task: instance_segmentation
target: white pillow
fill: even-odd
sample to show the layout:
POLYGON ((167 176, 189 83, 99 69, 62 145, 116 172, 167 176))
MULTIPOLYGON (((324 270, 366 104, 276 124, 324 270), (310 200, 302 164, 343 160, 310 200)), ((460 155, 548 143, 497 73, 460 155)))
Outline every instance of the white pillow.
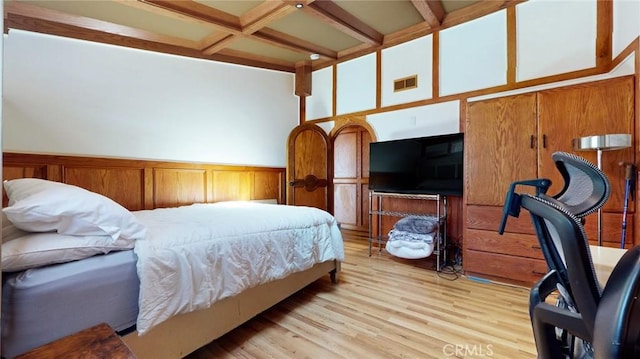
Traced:
POLYGON ((29 233, 19 229, 13 225, 6 216, 4 212, 2 212, 2 244, 8 241, 28 234, 29 233))
POLYGON ((132 249, 135 241, 122 239, 114 240, 109 236, 71 236, 50 232, 48 233, 30 233, 18 238, 10 240, 2 244, 2 271, 17 271, 51 264, 68 262, 85 258, 98 254, 105 253, 115 250, 132 249))
POLYGON ((9 207, 3 209, 9 220, 20 229, 31 232, 45 232, 56 231, 61 234, 81 236, 90 235, 107 235, 115 240, 120 238, 133 240, 143 238, 145 234, 145 228, 128 210, 112 200, 106 197, 79 187, 40 179, 26 178, 5 181, 4 186, 9 199, 9 207))

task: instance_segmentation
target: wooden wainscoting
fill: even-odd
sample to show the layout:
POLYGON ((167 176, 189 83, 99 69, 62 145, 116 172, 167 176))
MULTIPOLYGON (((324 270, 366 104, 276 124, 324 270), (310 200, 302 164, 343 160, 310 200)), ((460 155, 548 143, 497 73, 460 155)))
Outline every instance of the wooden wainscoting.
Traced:
MULTIPOLYGON (((22 178, 41 178, 79 186, 111 198, 130 210, 137 210, 184 205, 195 203, 214 202, 230 200, 254 200, 275 199, 280 203, 285 203, 285 191, 284 187, 285 169, 280 168, 181 162, 169 162, 127 159, 12 153, 3 153, 3 180, 22 178)), ((3 190, 3 207, 7 206, 8 200, 3 190)))

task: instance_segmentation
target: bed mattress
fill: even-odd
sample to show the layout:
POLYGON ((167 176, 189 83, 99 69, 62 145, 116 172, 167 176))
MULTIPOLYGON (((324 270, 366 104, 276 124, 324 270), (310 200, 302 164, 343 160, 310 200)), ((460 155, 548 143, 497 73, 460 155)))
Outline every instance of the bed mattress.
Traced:
POLYGON ((319 263, 336 260, 344 260, 342 237, 334 217, 318 208, 242 202, 220 202, 211 204, 195 204, 188 206, 134 212, 139 221, 147 228, 146 238, 137 240, 134 250, 138 258, 137 266, 140 283, 139 313, 136 325, 138 334, 143 335, 156 325, 176 315, 208 308, 217 301, 240 293, 246 289, 270 282, 310 268, 319 263))
POLYGON ((3 273, 2 302, 2 356, 9 358, 51 341, 103 322, 107 323, 117 331, 125 330, 135 325, 138 312, 139 281, 136 270, 136 256, 133 250, 126 250, 92 257, 79 261, 37 268, 15 273, 3 273))

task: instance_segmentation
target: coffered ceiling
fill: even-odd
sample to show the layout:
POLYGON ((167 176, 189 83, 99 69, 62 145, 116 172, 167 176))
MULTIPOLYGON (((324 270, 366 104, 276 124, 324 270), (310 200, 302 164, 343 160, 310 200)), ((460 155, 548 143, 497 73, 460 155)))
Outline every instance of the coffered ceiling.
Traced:
POLYGON ((203 0, 4 0, 5 31, 18 29, 167 53, 291 72, 295 72, 296 65, 309 64, 315 69, 420 37, 438 30, 465 22, 519 3, 524 0, 348 0, 237 0, 233 1, 203 0))

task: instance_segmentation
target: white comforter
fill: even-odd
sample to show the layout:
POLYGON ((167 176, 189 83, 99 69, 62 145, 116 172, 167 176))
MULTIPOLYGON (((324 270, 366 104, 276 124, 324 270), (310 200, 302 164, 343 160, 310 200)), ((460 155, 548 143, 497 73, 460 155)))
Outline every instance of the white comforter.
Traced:
POLYGON ((140 211, 133 213, 148 228, 145 239, 136 241, 135 252, 138 256, 137 270, 140 280, 139 313, 137 321, 137 330, 141 336, 156 325, 175 315, 206 308, 216 301, 239 293, 247 288, 285 277, 292 273, 305 270, 317 263, 336 259, 345 260, 342 239, 334 217, 323 211, 314 208, 241 202, 223 202, 214 204, 198 204, 182 207, 140 211))

